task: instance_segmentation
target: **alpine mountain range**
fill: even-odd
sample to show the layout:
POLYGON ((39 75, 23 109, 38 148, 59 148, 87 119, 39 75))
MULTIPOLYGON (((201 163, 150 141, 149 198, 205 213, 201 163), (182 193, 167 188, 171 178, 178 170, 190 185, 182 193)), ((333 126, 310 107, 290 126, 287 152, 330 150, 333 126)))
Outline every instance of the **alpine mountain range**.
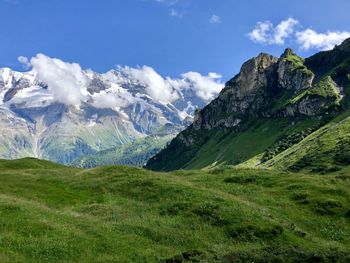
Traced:
POLYGON ((102 164, 118 164, 143 165, 150 157, 156 153, 172 138, 192 122, 195 109, 203 107, 217 95, 223 87, 220 75, 213 73, 203 76, 195 72, 184 73, 180 79, 164 78, 151 68, 146 66, 135 68, 119 66, 103 74, 81 68, 79 64, 69 63, 40 54, 30 60, 25 60, 30 71, 19 72, 6 68, 0 69, 0 125, 1 129, 0 146, 0 158, 9 159, 32 157, 49 160, 63 164, 72 164, 76 166, 90 167, 102 164))

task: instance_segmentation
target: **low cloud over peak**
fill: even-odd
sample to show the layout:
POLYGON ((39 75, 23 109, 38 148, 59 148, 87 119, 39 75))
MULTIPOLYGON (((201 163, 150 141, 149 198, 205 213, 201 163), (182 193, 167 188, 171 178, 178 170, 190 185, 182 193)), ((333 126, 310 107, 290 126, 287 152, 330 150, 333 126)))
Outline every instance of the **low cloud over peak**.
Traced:
POLYGON ((126 66, 118 66, 116 70, 101 74, 95 73, 91 70, 83 70, 79 64, 66 62, 56 58, 52 58, 42 54, 38 54, 30 59, 21 56, 18 59, 26 68, 31 67, 38 81, 48 84, 48 89, 54 100, 65 104, 80 107, 81 103, 92 103, 93 106, 100 108, 116 108, 125 107, 136 102, 140 97, 136 94, 140 92, 161 103, 171 103, 179 99, 183 98, 183 92, 190 89, 198 98, 207 103, 214 99, 224 86, 222 82, 222 76, 216 73, 210 73, 207 75, 202 75, 197 72, 189 72, 182 74, 180 78, 163 77, 151 67, 145 66, 134 68, 126 66), (103 89, 99 88, 92 93, 90 89, 95 77, 102 83, 103 89), (137 89, 137 93, 135 90, 128 90, 128 86, 131 89, 137 89))
POLYGON ((37 78, 41 81, 46 83, 49 87, 49 91, 53 94, 54 98, 59 102, 71 105, 78 106, 85 98, 88 93, 87 91, 88 79, 86 75, 83 71, 79 64, 75 63, 71 63, 65 62, 59 59, 49 57, 43 54, 37 54, 36 56, 30 59, 30 63, 32 66, 32 70, 37 74, 37 78))

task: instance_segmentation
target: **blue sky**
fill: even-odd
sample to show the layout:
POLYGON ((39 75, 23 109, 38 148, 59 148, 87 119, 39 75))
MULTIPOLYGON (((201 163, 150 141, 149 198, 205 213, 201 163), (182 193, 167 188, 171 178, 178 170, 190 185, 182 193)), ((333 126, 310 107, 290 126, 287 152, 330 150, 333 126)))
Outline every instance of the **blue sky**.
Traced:
POLYGON ((185 72, 194 71, 204 74, 215 72, 222 74, 225 81, 235 75, 244 61, 264 51, 279 56, 286 47, 291 47, 301 55, 308 56, 322 49, 326 49, 350 35, 349 0, 200 0, 0 0, 0 67, 8 67, 18 70, 23 70, 23 65, 17 61, 19 56, 32 57, 39 53, 66 61, 79 63, 82 68, 90 68, 99 72, 104 72, 118 65, 138 66, 149 65, 164 76, 176 77, 185 72))

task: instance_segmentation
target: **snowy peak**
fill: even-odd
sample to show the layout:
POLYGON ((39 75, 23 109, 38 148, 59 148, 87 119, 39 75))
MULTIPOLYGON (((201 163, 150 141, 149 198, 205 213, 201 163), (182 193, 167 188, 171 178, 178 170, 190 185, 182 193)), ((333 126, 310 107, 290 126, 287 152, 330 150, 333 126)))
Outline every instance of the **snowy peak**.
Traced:
POLYGON ((150 67, 145 66, 137 68, 121 66, 102 74, 89 70, 83 70, 79 64, 66 62, 39 54, 30 60, 32 68, 29 72, 17 72, 7 68, 0 69, 0 126, 2 133, 0 140, 0 158, 16 158, 28 156, 38 157, 67 164, 83 156, 112 148, 148 136, 173 136, 185 128, 192 120, 195 109, 203 107, 222 90, 221 76, 211 73, 206 76, 193 72, 184 73, 179 79, 163 77, 150 67))

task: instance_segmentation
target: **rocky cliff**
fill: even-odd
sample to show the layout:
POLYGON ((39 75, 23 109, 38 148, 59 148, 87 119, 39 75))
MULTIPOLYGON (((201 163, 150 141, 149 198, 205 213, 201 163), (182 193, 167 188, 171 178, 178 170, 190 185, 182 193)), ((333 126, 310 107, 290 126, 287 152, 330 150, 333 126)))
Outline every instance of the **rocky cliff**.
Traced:
POLYGON ((268 116, 289 116, 302 115, 310 117, 322 114, 326 111, 330 111, 338 106, 342 96, 340 87, 335 83, 331 77, 326 78, 316 83, 314 82, 315 74, 304 65, 304 59, 294 54, 291 49, 287 49, 279 59, 267 54, 261 54, 244 63, 239 74, 226 83, 225 88, 213 102, 201 111, 197 113, 193 126, 196 129, 214 129, 219 127, 232 128, 251 117, 268 116))

